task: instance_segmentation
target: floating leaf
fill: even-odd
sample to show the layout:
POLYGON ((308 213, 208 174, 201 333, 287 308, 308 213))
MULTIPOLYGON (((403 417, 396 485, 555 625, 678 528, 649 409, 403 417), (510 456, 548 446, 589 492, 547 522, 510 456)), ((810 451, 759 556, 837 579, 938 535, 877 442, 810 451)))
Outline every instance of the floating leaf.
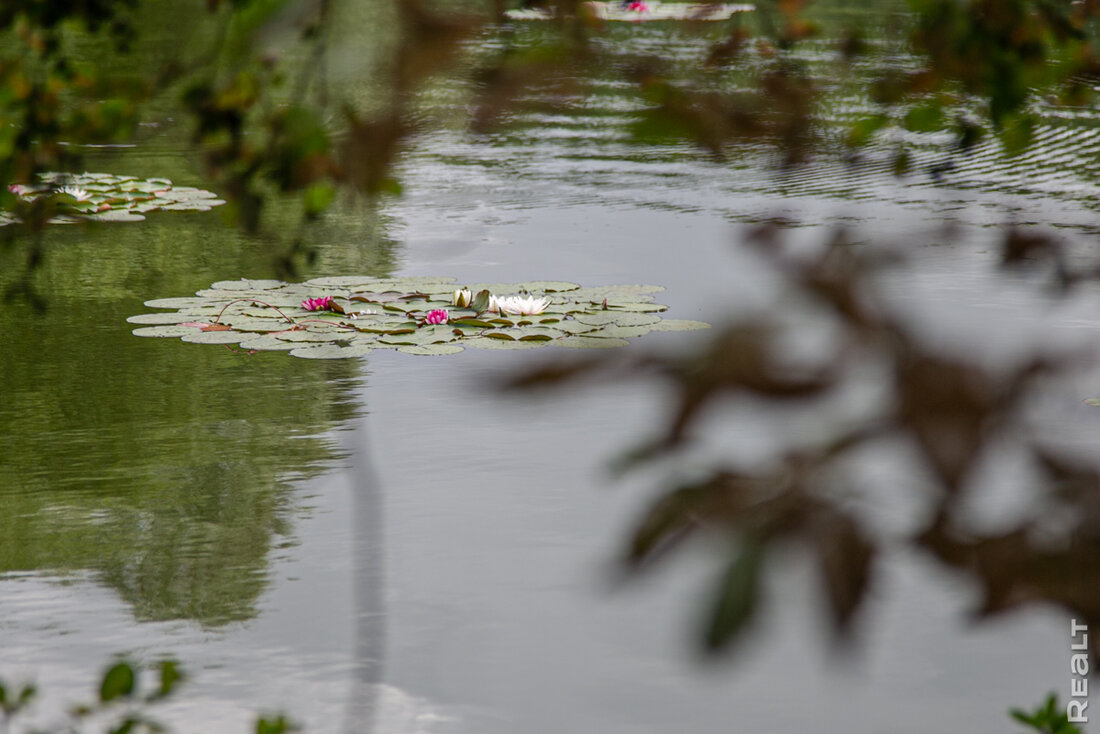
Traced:
POLYGON ((374 350, 370 344, 355 343, 345 346, 328 343, 304 347, 298 347, 290 352, 291 356, 313 359, 339 359, 363 356, 374 350))
POLYGON ((587 324, 572 320, 567 321, 562 321, 554 327, 569 334, 580 334, 590 332, 597 330, 600 326, 593 324, 587 324))
POLYGON ((608 306, 612 309, 620 309, 624 311, 642 312, 644 313, 655 312, 659 312, 667 310, 667 306, 648 302, 623 302, 609 301, 608 306))
POLYGON ((358 302, 383 303, 396 301, 403 298, 404 294, 399 291, 394 291, 390 291, 374 292, 370 291, 364 292, 356 292, 349 296, 349 300, 358 302))
POLYGON ((592 313, 575 314, 574 318, 578 323, 594 325, 615 324, 622 326, 638 326, 654 324, 660 321, 660 317, 655 315, 630 312, 608 311, 599 311, 592 313))
POLYGON ((595 302, 600 302, 604 300, 637 301, 648 301, 647 294, 662 292, 665 288, 655 285, 617 285, 613 286, 593 287, 584 287, 568 293, 569 298, 577 300, 589 300, 595 302))
POLYGON ((314 342, 318 343, 327 342, 332 342, 337 340, 349 338, 349 335, 343 332, 335 335, 332 330, 310 329, 298 329, 296 330, 286 330, 272 333, 275 337, 288 342, 314 342))
POLYGON ((220 281, 215 283, 210 286, 211 289, 216 289, 234 291, 240 290, 245 291, 257 290, 261 291, 271 289, 275 289, 285 285, 282 281, 267 279, 269 280, 252 280, 243 279, 239 280, 220 281))
POLYGON ((153 308, 181 309, 191 307, 198 307, 211 305, 208 299, 196 297, 184 297, 180 298, 167 298, 150 300, 145 302, 144 305, 153 308))
POLYGON ((690 320, 666 319, 654 324, 650 327, 650 331, 674 331, 697 330, 710 328, 710 325, 704 322, 690 320))
POLYGON ((413 345, 402 346, 398 347, 397 351, 408 354, 427 356, 453 354, 463 351, 463 347, 456 344, 444 344, 440 343, 421 346, 413 345))
POLYGON ((159 312, 153 313, 141 314, 129 317, 125 320, 130 323, 152 325, 180 324, 194 318, 192 314, 186 314, 178 312, 159 312))
POLYGON ((161 326, 152 326, 139 328, 132 331, 133 335, 144 337, 180 337, 191 334, 200 333, 197 328, 191 326, 171 325, 165 325, 161 326))
POLYGON ((614 324, 609 325, 591 332, 587 332, 584 336, 591 338, 616 338, 620 339, 633 338, 645 335, 652 330, 650 326, 621 326, 614 324))
POLYGON ((230 330, 218 331, 214 331, 192 330, 192 333, 181 336, 181 340, 190 343, 213 344, 234 344, 239 342, 243 337, 243 333, 230 330))
POLYGON ((573 291, 581 287, 577 284, 558 281, 530 281, 515 285, 515 289, 533 293, 537 292, 542 293, 552 293, 573 291))
POLYGON ((501 350, 538 348, 542 344, 538 342, 494 339, 483 337, 475 337, 462 340, 461 342, 463 346, 484 349, 496 349, 501 350))
POLYGON ((259 335, 245 335, 239 343, 239 347, 244 350, 253 351, 288 351, 300 347, 300 343, 279 339, 277 334, 268 334, 259 335))
POLYGON ((481 289, 473 298, 471 304, 473 310, 480 313, 486 310, 489 304, 491 294, 488 289, 481 289))
POLYGON ((555 345, 568 348, 611 348, 628 346, 629 342, 625 339, 619 338, 599 338, 584 336, 583 335, 566 337, 555 341, 555 345))

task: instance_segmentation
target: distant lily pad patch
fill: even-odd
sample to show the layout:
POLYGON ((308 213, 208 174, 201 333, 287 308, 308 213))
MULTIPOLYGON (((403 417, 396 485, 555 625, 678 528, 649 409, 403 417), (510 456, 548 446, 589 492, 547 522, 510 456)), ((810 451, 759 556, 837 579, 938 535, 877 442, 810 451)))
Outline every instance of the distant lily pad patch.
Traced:
MULTIPOLYGON (((634 0, 626 2, 591 0, 580 4, 579 9, 581 13, 600 20, 637 22, 656 21, 718 21, 725 20, 736 14, 755 10, 755 6, 751 4, 661 2, 657 0, 634 0)), ((541 21, 552 20, 557 16, 555 10, 551 7, 508 10, 504 15, 510 20, 528 21, 533 20, 541 21)))
POLYGON ((242 351, 287 351, 291 356, 319 359, 349 358, 383 348, 421 356, 454 354, 466 347, 482 349, 527 349, 553 345, 569 348, 603 348, 627 345, 629 339, 651 332, 709 328, 704 322, 661 318, 667 307, 652 302, 652 294, 664 288, 644 285, 589 287, 554 280, 512 284, 486 283, 456 286, 452 278, 404 278, 382 279, 360 276, 316 278, 302 283, 261 280, 220 281, 190 297, 157 299, 145 302, 148 307, 173 310, 133 315, 127 321, 140 326, 132 331, 137 336, 176 337, 188 342, 230 345, 242 351))
MULTIPOLYGON (((29 204, 43 197, 52 197, 58 214, 50 219, 50 223, 73 223, 83 221, 142 221, 149 211, 206 211, 226 203, 214 193, 193 187, 175 186, 170 180, 161 178, 141 179, 137 177, 85 172, 80 174, 68 173, 42 173, 34 184, 11 184, 8 189, 23 202, 29 204)), ((20 222, 17 211, 0 211, 0 226, 20 222)))

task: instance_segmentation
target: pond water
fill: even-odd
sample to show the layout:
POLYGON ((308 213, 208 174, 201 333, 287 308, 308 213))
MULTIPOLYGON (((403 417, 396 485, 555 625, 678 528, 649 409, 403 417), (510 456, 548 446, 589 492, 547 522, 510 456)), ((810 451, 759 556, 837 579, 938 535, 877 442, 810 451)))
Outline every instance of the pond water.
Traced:
MULTIPOLYGON (((50 230, 47 261, 35 278, 46 312, 17 301, 0 309, 0 437, 0 678, 37 680, 43 696, 37 716, 48 722, 65 703, 90 697, 97 674, 115 654, 145 662, 177 657, 192 679, 160 713, 181 732, 246 732, 256 712, 284 711, 312 732, 581 732, 1004 731, 1009 707, 1035 704, 1051 690, 1068 697, 1069 622, 1059 611, 1033 609, 978 628, 966 622, 975 592, 922 557, 899 551, 883 563, 852 654, 839 656, 830 646, 809 567, 796 555, 781 560, 768 588, 770 612, 729 664, 701 665, 690 643, 710 565, 703 547, 634 585, 615 586, 608 571, 626 529, 660 480, 652 473, 611 480, 607 462, 660 424, 667 398, 645 383, 614 383, 537 398, 501 397, 493 387, 554 354, 473 351, 436 359, 380 352, 362 360, 322 362, 131 336, 126 320, 150 298, 186 295, 221 279, 273 276, 270 242, 246 238, 216 213, 155 212, 143 223, 50 230)), ((781 171, 762 149, 719 163, 685 145, 634 145, 627 132, 642 103, 627 86, 597 72, 564 111, 521 112, 504 131, 479 138, 446 124, 422 136, 399 167, 406 194, 375 209, 349 204, 311 232, 320 258, 302 274, 443 275, 466 281, 566 280, 586 284, 659 283, 670 317, 719 321, 782 306, 782 286, 739 243, 747 225, 780 215, 792 222, 791 237, 817 243, 836 226, 851 227, 861 240, 919 242, 912 271, 890 283, 892 298, 925 314, 937 338, 1002 358, 1035 338, 1088 339, 1100 325, 1095 291, 1060 305, 1027 277, 992 276, 998 223, 1046 223, 1070 244, 1085 249, 1097 234, 1096 119, 1051 114, 1027 160, 1004 160, 991 145, 934 180, 925 169, 950 154, 940 140, 926 137, 913 175, 893 177, 885 144, 857 166, 825 158, 804 169, 781 171)), ((165 112, 138 147, 89 157, 88 169, 166 178, 198 187, 185 132, 165 112)), ((680 59, 697 58, 708 40, 667 23, 609 29, 608 46, 680 59)), ((1079 402, 1100 392, 1100 380, 1066 386, 1051 433, 1090 451, 1100 415, 1079 402)), ((716 416, 709 451, 739 451, 769 440, 768 416, 716 416)), ((629 348, 680 349, 706 337, 691 333, 650 335, 629 348)), ((441 117, 458 115, 462 86, 454 81, 435 90, 441 117)), ((0 281, 7 285, 19 261, 19 243, 0 254, 0 281)), ((905 529, 904 496, 881 522, 905 529)), ((862 104, 837 91, 837 118, 862 104)), ((824 40, 808 45, 807 58, 829 53, 824 40)), ((897 473, 888 457, 869 471, 897 473)))

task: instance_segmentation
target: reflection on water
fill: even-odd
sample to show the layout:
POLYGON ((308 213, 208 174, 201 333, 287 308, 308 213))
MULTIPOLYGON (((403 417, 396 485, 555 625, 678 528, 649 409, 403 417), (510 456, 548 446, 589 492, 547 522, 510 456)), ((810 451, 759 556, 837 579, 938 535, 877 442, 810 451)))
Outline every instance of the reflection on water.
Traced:
MULTIPOLYGON (((801 44, 794 55, 825 95, 815 113, 817 137, 825 144, 814 150, 810 165, 783 167, 774 148, 751 142, 735 145, 729 158, 719 161, 684 141, 645 145, 632 143, 633 127, 649 103, 636 86, 624 81, 624 70, 637 60, 652 57, 677 61, 676 71, 694 83, 724 90, 741 86, 768 61, 749 49, 729 71, 698 72, 711 44, 722 37, 723 29, 707 23, 702 28, 609 26, 596 43, 601 54, 572 94, 529 94, 498 130, 475 137, 455 128, 438 131, 416 150, 406 172, 420 184, 430 182, 433 197, 453 197, 456 207, 468 206, 487 193, 508 208, 602 204, 619 208, 646 207, 684 213, 716 212, 735 222, 755 222, 781 213, 797 221, 819 222, 818 209, 876 220, 875 207, 892 203, 920 217, 931 207, 941 216, 998 224, 1010 216, 1016 221, 1057 223, 1087 234, 1094 231, 1094 215, 1100 208, 1099 115, 1094 109, 1039 106, 1032 146, 1020 155, 1006 155, 999 140, 991 133, 967 151, 959 151, 949 133, 913 133, 890 127, 853 153, 842 144, 846 124, 883 112, 866 95, 867 86, 884 68, 914 69, 916 65, 901 46, 902 32, 890 28, 890 4, 863 11, 836 9, 837 3, 819 3, 824 36, 801 44), (869 54, 847 66, 841 63, 836 38, 856 21, 872 32, 869 54), (909 157, 905 174, 895 172, 896 157, 903 145, 909 157)), ((521 24, 503 39, 488 39, 483 56, 506 55, 507 49, 545 46, 552 33, 543 23, 521 24)), ((467 105, 466 87, 456 84, 432 90, 441 118, 460 118, 467 105)))
MULTIPOLYGON (((288 481, 317 474, 338 459, 338 451, 320 435, 352 418, 359 409, 348 392, 358 381, 362 366, 348 361, 308 369, 267 355, 229 360, 223 350, 158 348, 130 335, 124 318, 145 298, 195 290, 194 282, 244 267, 245 271, 263 272, 263 259, 248 267, 246 254, 210 252, 210 232, 199 217, 136 228, 106 228, 86 234, 73 229, 60 230, 46 245, 54 252, 35 282, 48 307, 41 313, 17 301, 0 311, 5 343, 0 365, 4 376, 4 400, 0 404, 0 441, 5 447, 0 478, 0 573, 36 571, 60 575, 90 570, 127 600, 139 620, 191 619, 210 626, 250 618, 267 581, 269 557, 274 549, 295 541, 288 481)), ((18 270, 11 267, 2 288, 18 270)))

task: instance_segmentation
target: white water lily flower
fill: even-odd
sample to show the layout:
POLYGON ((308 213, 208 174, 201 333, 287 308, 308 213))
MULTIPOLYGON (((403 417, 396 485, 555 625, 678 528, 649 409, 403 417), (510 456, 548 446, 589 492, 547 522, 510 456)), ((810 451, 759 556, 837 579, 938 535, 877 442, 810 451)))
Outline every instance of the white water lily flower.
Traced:
POLYGON ((453 306, 460 308, 466 308, 471 306, 473 295, 469 289, 458 289, 453 292, 453 306))
POLYGON ((547 297, 537 298, 533 296, 515 296, 490 297, 489 311, 519 315, 534 315, 542 313, 551 304, 551 299, 547 297))
POLYGON ((85 201, 91 198, 91 194, 84 190, 76 186, 65 185, 60 187, 55 190, 55 193, 62 194, 66 194, 72 197, 77 201, 85 201))

